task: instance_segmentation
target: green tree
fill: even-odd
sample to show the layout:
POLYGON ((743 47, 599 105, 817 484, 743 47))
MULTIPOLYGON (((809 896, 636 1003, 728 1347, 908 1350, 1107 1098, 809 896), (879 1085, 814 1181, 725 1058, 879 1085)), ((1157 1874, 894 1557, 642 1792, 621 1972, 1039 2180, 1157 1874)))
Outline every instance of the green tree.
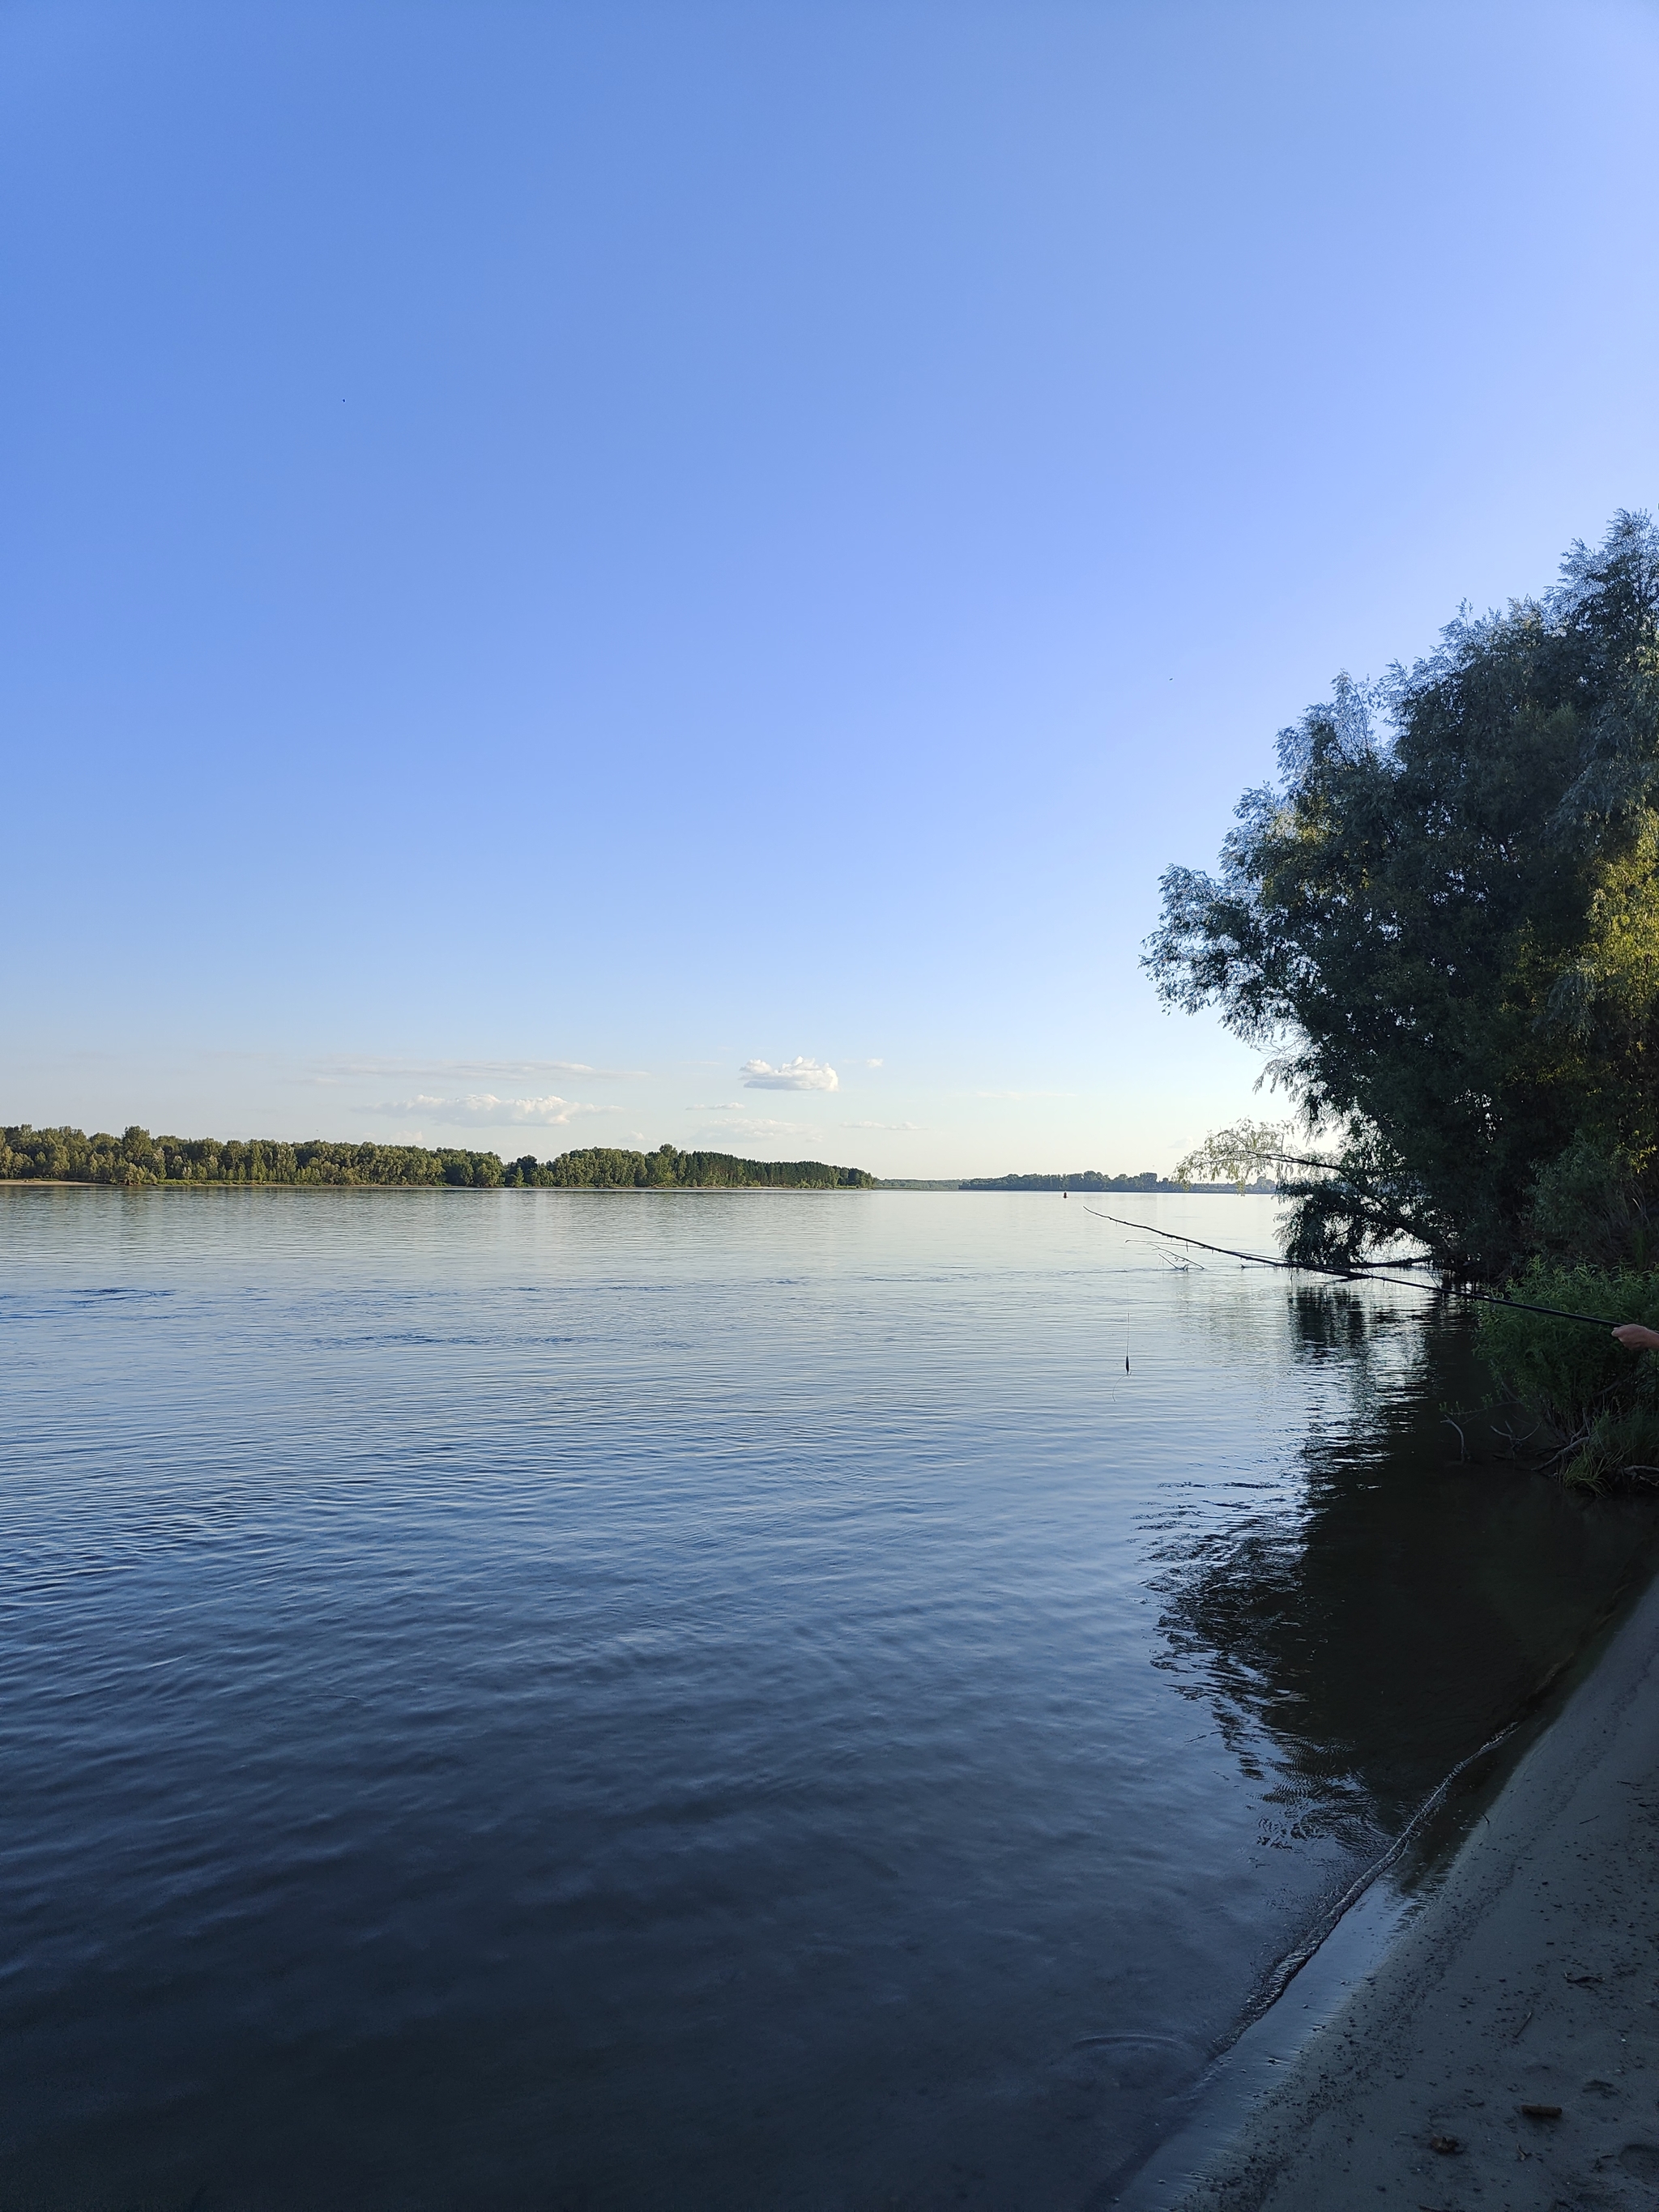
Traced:
MULTIPOLYGON (((1532 1252, 1571 1249, 1592 1231, 1600 1259, 1641 1258, 1659 1158, 1659 535, 1646 515, 1620 514, 1599 550, 1574 545, 1554 589, 1479 620, 1460 615, 1434 656, 1368 688, 1339 678, 1333 697, 1280 736, 1278 783, 1245 794, 1215 876, 1174 866, 1163 878, 1164 917, 1146 962, 1168 1006, 1218 1006, 1230 1029, 1271 1054, 1267 1075, 1297 1106, 1304 1140, 1278 1150, 1292 1197, 1291 1256, 1352 1261, 1401 1234, 1421 1239, 1444 1266, 1470 1277, 1506 1274, 1532 1252)), ((1204 1157, 1222 1165, 1224 1136, 1204 1157)))

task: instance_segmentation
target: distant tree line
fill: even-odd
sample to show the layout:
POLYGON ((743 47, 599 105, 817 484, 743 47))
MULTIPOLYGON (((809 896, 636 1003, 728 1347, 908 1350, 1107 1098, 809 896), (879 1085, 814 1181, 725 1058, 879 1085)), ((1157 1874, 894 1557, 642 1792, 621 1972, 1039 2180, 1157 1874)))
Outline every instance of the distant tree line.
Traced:
POLYGON ((121 1136, 64 1127, 40 1129, 20 1125, 0 1127, 0 1179, 91 1182, 129 1187, 173 1184, 258 1184, 418 1187, 424 1186, 640 1188, 747 1187, 800 1188, 874 1188, 876 1179, 862 1170, 813 1162, 760 1163, 714 1152, 683 1152, 666 1144, 653 1154, 599 1147, 570 1152, 543 1164, 528 1155, 506 1165, 495 1153, 360 1142, 190 1139, 129 1127, 121 1136))
POLYGON ((1267 1181, 1237 1183, 1192 1184, 1158 1176, 1153 1171, 1110 1176, 1092 1170, 1069 1174, 1011 1174, 997 1178, 982 1178, 963 1182, 958 1187, 966 1190, 1133 1192, 1233 1191, 1241 1188, 1257 1193, 1274 1191, 1276 1185, 1267 1181))
POLYGON ((666 1143, 651 1153, 607 1147, 591 1147, 569 1152, 543 1164, 528 1155, 507 1165, 502 1179, 507 1184, 551 1188, 874 1188, 878 1179, 864 1170, 813 1161, 760 1162, 715 1152, 681 1152, 666 1143))
POLYGON ((154 1137, 141 1127, 129 1127, 120 1137, 64 1127, 42 1129, 22 1125, 0 1127, 0 1177, 140 1186, 191 1183, 499 1187, 506 1178, 501 1160, 492 1153, 362 1142, 191 1139, 169 1135, 154 1137))

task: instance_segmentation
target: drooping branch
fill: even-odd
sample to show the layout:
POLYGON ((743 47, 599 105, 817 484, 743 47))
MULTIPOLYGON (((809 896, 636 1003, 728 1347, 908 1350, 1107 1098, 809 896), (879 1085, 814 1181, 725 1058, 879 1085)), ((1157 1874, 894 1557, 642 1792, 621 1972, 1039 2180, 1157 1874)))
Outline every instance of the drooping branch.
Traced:
POLYGON ((1252 1183, 1272 1180, 1291 1209, 1286 1225, 1286 1256, 1307 1265, 1356 1267, 1407 1240, 1445 1247, 1443 1228, 1430 1217, 1408 1170, 1376 1132, 1354 1123, 1336 1152, 1310 1151, 1296 1142, 1293 1125, 1245 1120, 1210 1135, 1178 1164, 1175 1176, 1185 1184, 1200 1178, 1234 1181, 1241 1194, 1252 1183))

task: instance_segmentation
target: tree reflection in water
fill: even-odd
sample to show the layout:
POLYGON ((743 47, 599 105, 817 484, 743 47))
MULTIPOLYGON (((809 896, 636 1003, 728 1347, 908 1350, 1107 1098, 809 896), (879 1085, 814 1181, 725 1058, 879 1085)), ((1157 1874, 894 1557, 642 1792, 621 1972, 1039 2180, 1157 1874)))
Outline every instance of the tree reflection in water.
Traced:
POLYGON ((1234 1515, 1214 1526, 1198 1501, 1179 1505, 1157 1530, 1167 1661, 1190 1696, 1208 1705, 1246 1776, 1263 1782, 1264 1845, 1325 1836, 1362 1855, 1392 1838, 1452 1767, 1511 1719, 1652 1562, 1659 1510, 1642 1497, 1581 1498, 1497 1455, 1472 1323, 1462 1317, 1422 1316, 1344 1288, 1291 1290, 1286 1311, 1298 1362, 1328 1363, 1346 1384, 1347 1406, 1290 1446, 1294 1479, 1255 1500, 1236 1489, 1234 1515), (1469 1455, 1445 1417, 1457 1411, 1469 1455))

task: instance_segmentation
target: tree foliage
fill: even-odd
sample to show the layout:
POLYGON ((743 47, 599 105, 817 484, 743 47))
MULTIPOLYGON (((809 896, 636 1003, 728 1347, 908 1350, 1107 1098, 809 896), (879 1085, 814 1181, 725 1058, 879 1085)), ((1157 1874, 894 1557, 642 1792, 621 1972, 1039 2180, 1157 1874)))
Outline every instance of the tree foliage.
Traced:
POLYGON ((1278 1147, 1292 1212, 1292 1256, 1352 1262, 1401 1237, 1420 1239, 1445 1267, 1468 1276, 1504 1275, 1537 1251, 1642 1261, 1659 1148, 1659 534, 1645 515, 1620 514, 1600 549, 1572 548, 1555 589, 1480 620, 1460 615, 1432 657, 1369 687, 1344 679, 1279 740, 1278 782, 1244 795, 1216 875, 1172 866, 1146 963, 1167 1006, 1218 1008, 1233 1032, 1272 1054, 1267 1075, 1293 1099, 1307 1138, 1278 1147))

